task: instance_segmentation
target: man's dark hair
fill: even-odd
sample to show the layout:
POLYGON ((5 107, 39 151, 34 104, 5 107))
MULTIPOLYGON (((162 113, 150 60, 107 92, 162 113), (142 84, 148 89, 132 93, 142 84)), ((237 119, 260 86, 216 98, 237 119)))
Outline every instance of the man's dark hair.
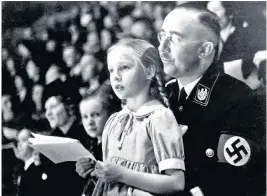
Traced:
MULTIPOLYGON (((220 34, 221 28, 218 16, 206 8, 195 3, 184 3, 186 4, 182 4, 176 7, 176 9, 183 9, 194 12, 198 14, 199 14, 198 17, 200 23, 209 29, 218 37, 218 42, 220 38, 220 34)), ((218 61, 218 56, 219 42, 218 43, 215 47, 215 58, 214 56, 215 61, 218 61)))
POLYGON ((176 9, 183 9, 194 12, 199 14, 198 18, 199 18, 200 23, 211 30, 213 32, 219 37, 220 37, 220 33, 221 29, 220 25, 219 20, 216 14, 215 14, 206 8, 202 6, 199 6, 199 4, 193 3, 184 3, 186 4, 182 4, 176 7, 176 9))

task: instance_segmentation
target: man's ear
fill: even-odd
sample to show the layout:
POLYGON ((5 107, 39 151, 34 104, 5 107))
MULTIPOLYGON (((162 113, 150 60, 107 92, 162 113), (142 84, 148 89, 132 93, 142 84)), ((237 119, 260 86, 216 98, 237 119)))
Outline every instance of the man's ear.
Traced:
POLYGON ((151 80, 154 76, 155 76, 156 72, 155 66, 150 66, 147 68, 145 68, 145 72, 147 79, 151 80))
POLYGON ((214 44, 211 42, 207 42, 203 43, 200 49, 199 54, 199 58, 207 57, 213 50, 214 48, 214 44))

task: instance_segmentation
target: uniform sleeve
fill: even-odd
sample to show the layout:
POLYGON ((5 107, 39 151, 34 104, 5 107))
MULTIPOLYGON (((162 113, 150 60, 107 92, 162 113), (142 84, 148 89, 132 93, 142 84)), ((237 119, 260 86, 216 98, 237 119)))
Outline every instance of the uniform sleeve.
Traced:
MULTIPOLYGON (((216 195, 226 195, 230 196, 241 195, 264 195, 266 183, 266 158, 265 141, 263 141, 262 137, 264 129, 264 124, 259 117, 260 115, 260 109, 255 101, 250 97, 246 97, 231 106, 229 112, 225 117, 224 121, 224 126, 221 132, 218 143, 217 152, 218 161, 215 172, 217 185, 216 190, 220 190, 216 195)), ((209 185, 207 184, 202 188, 205 196, 205 189, 208 189, 209 185)))
POLYGON ((149 132, 154 149, 154 153, 159 166, 159 171, 161 172, 168 169, 174 169, 185 170, 184 157, 184 150, 181 132, 174 116, 170 109, 166 109, 157 111, 152 115, 151 115, 149 132))

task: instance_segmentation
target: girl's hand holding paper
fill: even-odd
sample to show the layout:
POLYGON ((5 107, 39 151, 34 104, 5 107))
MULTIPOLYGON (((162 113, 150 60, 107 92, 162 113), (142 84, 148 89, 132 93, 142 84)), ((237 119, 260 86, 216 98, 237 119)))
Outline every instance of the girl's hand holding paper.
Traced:
POLYGON ((88 158, 83 158, 79 159, 76 163, 76 171, 81 177, 86 178, 89 176, 87 175, 91 175, 91 174, 94 170, 95 169, 96 161, 92 159, 88 158))
POLYGON ((95 166, 95 170, 91 173, 91 176, 95 176, 102 180, 102 181, 107 182, 115 182, 113 181, 119 182, 122 178, 124 174, 125 174, 127 169, 122 166, 110 162, 106 162, 104 163, 100 161, 97 161, 95 166))

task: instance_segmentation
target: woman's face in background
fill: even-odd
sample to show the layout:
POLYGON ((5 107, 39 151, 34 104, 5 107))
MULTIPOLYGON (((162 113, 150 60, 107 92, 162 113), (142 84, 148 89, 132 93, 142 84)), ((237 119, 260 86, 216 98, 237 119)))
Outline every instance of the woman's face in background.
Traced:
POLYGON ((63 59, 67 66, 67 67, 71 68, 75 66, 76 60, 76 52, 74 48, 70 47, 66 47, 63 51, 63 59))
POLYGON ((53 97, 48 98, 45 104, 46 116, 47 119, 52 129, 63 126, 68 122, 69 118, 69 116, 65 106, 59 99, 59 98, 55 96, 51 96, 53 97))
POLYGON ((82 70, 81 73, 82 80, 85 82, 87 82, 94 78, 97 74, 97 62, 94 56, 92 55, 84 55, 81 60, 80 62, 81 70, 82 70))
POLYGON ((34 87, 33 85, 32 93, 32 97, 33 101, 38 103, 42 103, 42 99, 44 87, 41 85, 35 85, 34 87))
POLYGON ((40 72, 39 67, 37 67, 35 63, 31 60, 27 63, 26 67, 26 71, 28 75, 29 78, 34 78, 37 74, 39 77, 40 72))
POLYGON ((19 54, 23 57, 26 58, 30 56, 30 52, 27 47, 23 44, 19 44, 17 49, 19 54))
POLYGON ((7 113, 12 112, 12 108, 11 95, 2 95, 2 111, 3 113, 7 113))
POLYGON ((16 73, 15 63, 13 59, 12 58, 8 58, 6 62, 6 65, 7 69, 11 75, 15 75, 16 73))
POLYGON ((15 75, 15 85, 18 91, 22 90, 25 86, 24 87, 24 82, 22 78, 22 77, 17 75, 16 77, 15 75))
POLYGON ((230 20, 229 16, 226 15, 226 10, 222 3, 223 2, 217 1, 211 1, 207 4, 207 8, 212 12, 216 14, 219 18, 221 26, 223 29, 228 24, 230 20))
POLYGON ((6 48, 2 48, 2 59, 3 61, 7 59, 9 55, 8 50, 6 48))
POLYGON ((111 46, 112 42, 112 37, 111 32, 109 32, 109 31, 105 29, 101 31, 101 48, 104 50, 106 50, 111 46))

